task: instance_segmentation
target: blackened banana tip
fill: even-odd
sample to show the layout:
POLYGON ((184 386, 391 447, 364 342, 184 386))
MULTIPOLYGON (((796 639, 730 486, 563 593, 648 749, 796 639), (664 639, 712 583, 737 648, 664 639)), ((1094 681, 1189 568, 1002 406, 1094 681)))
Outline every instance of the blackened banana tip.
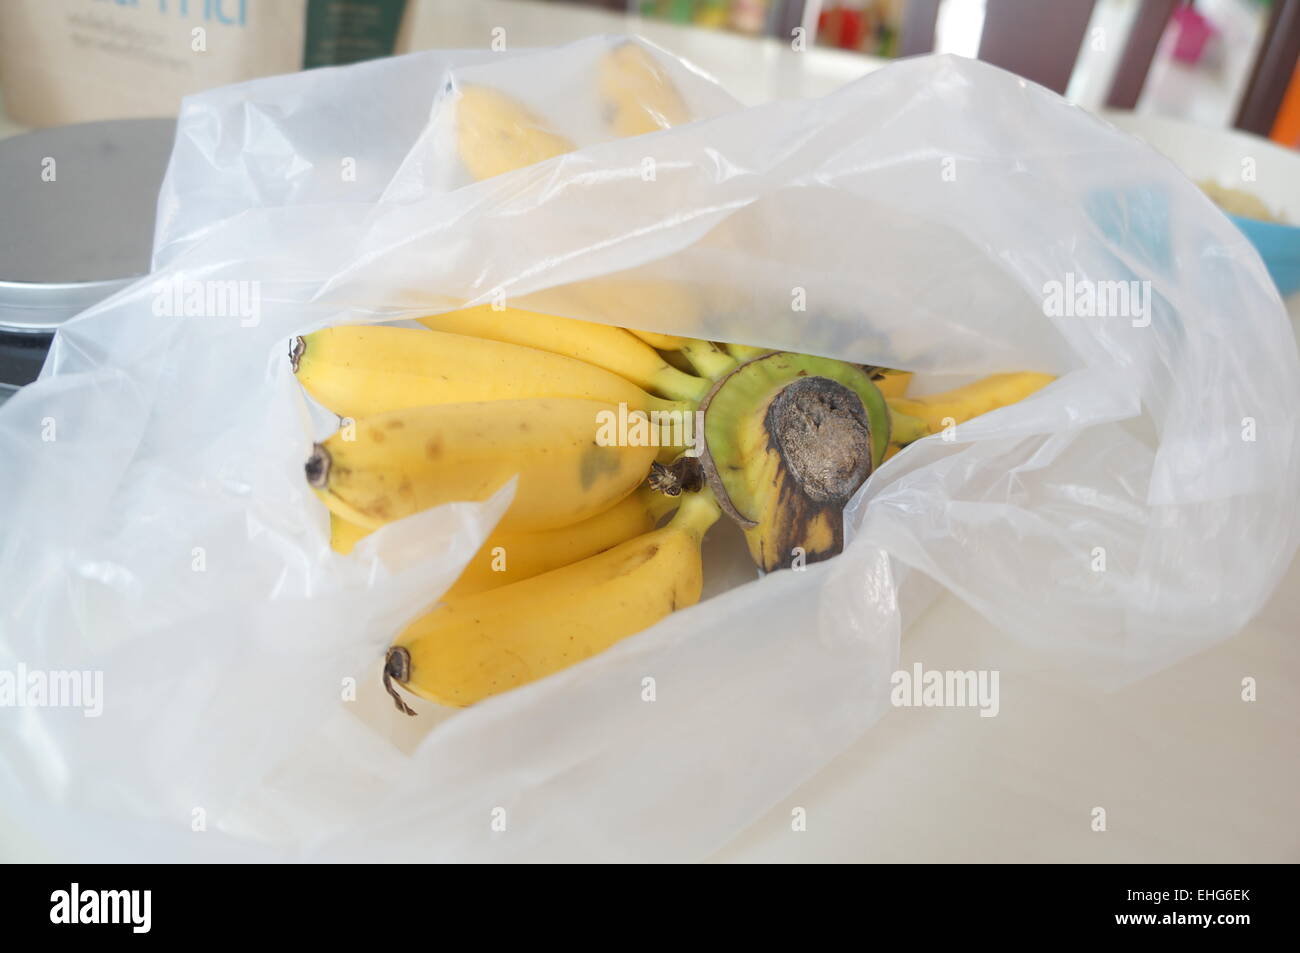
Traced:
POLYGON ((331 462, 331 458, 327 449, 321 444, 315 444, 311 455, 305 465, 306 479, 310 486, 316 489, 323 489, 327 488, 331 462))
POLYGON ((393 646, 388 649, 385 661, 382 678, 384 688, 393 699, 398 710, 409 716, 413 716, 417 713, 404 701, 393 686, 392 682, 406 683, 410 679, 411 663, 409 650, 400 646, 393 646))

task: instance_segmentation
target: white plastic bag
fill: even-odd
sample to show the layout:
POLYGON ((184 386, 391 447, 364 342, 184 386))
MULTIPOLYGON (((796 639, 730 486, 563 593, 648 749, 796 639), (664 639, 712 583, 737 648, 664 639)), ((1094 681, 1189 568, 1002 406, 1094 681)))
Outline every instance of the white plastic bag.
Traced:
MULTIPOLYGON (((615 39, 520 54, 428 54, 253 82, 188 99, 160 206, 154 275, 80 316, 60 331, 42 379, 0 408, 0 567, 4 609, 0 669, 102 671, 103 714, 92 719, 76 708, 14 707, 0 719, 0 805, 54 856, 84 859, 695 859, 712 852, 864 732, 884 706, 903 628, 937 581, 1017 638, 1052 650, 1082 674, 1130 680, 1231 635, 1260 607, 1296 550, 1300 373, 1292 331, 1262 264, 1234 227, 1161 156, 1052 94, 984 64, 944 56, 899 62, 822 99, 741 109, 702 75, 656 50, 700 121, 635 140, 600 136, 591 90, 593 62, 615 39), (286 361, 290 336, 334 323, 401 319, 500 293, 584 317, 948 375, 1038 369, 1062 378, 1034 397, 907 449, 873 476, 847 514, 848 546, 839 559, 728 589, 575 668, 452 716, 396 714, 377 683, 382 650, 404 621, 435 600, 488 531, 508 499, 439 508, 385 528, 348 560, 329 551, 325 512, 303 484, 302 461, 330 422, 309 411, 286 361), (443 133, 461 83, 493 84, 554 117, 582 150, 472 185, 443 133), (1045 317, 1050 282, 1150 281, 1148 317, 1045 317), (224 317, 186 317, 171 290, 230 280, 257 293, 224 317), (684 306, 664 312, 641 290, 673 283, 684 306), (578 298, 555 292, 582 280, 609 293, 578 298), (625 301, 626 319, 591 302, 625 301), (655 679, 656 701, 642 700, 643 678, 655 679)), ((733 559, 709 552, 713 591, 749 574, 733 559)))

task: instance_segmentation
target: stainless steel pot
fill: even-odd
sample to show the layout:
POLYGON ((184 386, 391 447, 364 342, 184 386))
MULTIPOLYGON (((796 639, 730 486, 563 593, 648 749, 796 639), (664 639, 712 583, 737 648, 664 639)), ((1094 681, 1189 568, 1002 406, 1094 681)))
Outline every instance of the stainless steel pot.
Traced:
POLYGON ((137 119, 85 123, 39 130, 0 140, 0 400, 37 377, 58 325, 149 272, 157 198, 175 135, 174 119, 137 119))

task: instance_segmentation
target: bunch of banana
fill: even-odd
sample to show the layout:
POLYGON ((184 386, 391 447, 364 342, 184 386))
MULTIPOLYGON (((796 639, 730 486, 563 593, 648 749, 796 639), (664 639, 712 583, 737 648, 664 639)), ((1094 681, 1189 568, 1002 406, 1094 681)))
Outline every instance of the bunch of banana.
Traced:
MULTIPOLYGON (((695 325, 702 305, 683 285, 618 278, 581 282, 534 297, 559 314, 482 306, 423 317, 421 329, 367 326, 329 328, 294 340, 291 356, 297 378, 317 401, 344 419, 339 431, 315 447, 306 466, 307 481, 330 510, 331 544, 341 554, 389 522, 444 503, 485 500, 516 478, 515 496, 500 522, 433 609, 408 625, 387 651, 382 680, 400 710, 413 715, 397 686, 438 704, 464 706, 554 673, 698 601, 702 586, 701 539, 723 512, 742 527, 755 564, 766 571, 832 557, 842 547, 843 506, 877 467, 906 444, 1026 396, 1052 379, 1042 374, 998 375, 946 394, 907 397, 911 373, 735 343, 723 344, 646 330, 641 325, 695 325), (665 442, 602 438, 602 425, 628 415, 703 418, 702 433, 665 442), (608 324, 560 316, 565 312, 600 315, 608 324)), ((523 106, 494 89, 462 87, 456 117, 461 157, 471 176, 483 179, 566 153, 576 146, 523 106)), ((642 48, 629 44, 612 49, 599 66, 598 87, 614 135, 641 135, 690 120, 688 109, 666 75, 642 48)))
POLYGON ((332 545, 341 553, 384 524, 442 503, 484 500, 517 477, 516 495, 499 524, 432 611, 411 624, 393 644, 385 664, 385 682, 402 710, 410 711, 393 684, 441 704, 464 705, 552 673, 698 600, 701 582, 699 540, 722 511, 742 526, 755 563, 765 571, 828 558, 842 546, 842 507, 892 449, 1025 395, 1051 379, 1039 374, 1001 375, 943 395, 909 398, 902 395, 910 375, 826 358, 733 345, 717 351, 730 363, 714 382, 673 367, 653 348, 691 343, 547 314, 474 308, 428 317, 426 330, 371 326, 331 328, 295 339, 290 357, 298 377, 313 397, 348 420, 338 433, 316 446, 306 467, 308 480, 331 512, 332 545), (670 468, 656 463, 660 448, 597 440, 598 422, 619 406, 649 412, 702 413, 704 425, 698 458, 669 447, 670 468), (653 527, 676 506, 678 513, 662 530, 653 527))

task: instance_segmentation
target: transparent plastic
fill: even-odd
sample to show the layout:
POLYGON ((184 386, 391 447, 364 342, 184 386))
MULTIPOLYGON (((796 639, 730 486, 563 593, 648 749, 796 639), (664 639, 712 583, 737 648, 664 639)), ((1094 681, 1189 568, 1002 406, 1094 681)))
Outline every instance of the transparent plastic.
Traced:
POLYGON ((41 379, 0 408, 0 580, 4 590, 0 669, 102 671, 104 709, 97 719, 71 708, 13 707, 0 718, 0 811, 55 857, 83 859, 680 860, 706 857, 868 729, 883 708, 905 625, 939 586, 1084 676, 1123 683, 1233 635, 1264 602, 1296 550, 1300 383, 1296 344, 1275 288, 1248 241, 1165 158, 1054 94, 989 66, 949 56, 901 61, 821 99, 741 108, 699 71, 650 46, 688 102, 696 122, 629 140, 607 134, 593 89, 595 63, 619 38, 598 38, 553 51, 424 54, 257 81, 188 98, 160 204, 154 273, 61 329, 41 379), (398 715, 378 685, 382 651, 403 622, 435 601, 488 532, 510 496, 434 509, 383 529, 347 559, 329 550, 326 513, 302 479, 310 444, 334 424, 301 394, 286 359, 290 336, 335 323, 400 320, 503 294, 515 305, 671 333, 781 347, 955 377, 1025 369, 1060 375, 1031 398, 910 447, 876 472, 847 512, 847 551, 831 562, 755 580, 737 548, 710 550, 711 597, 579 666, 464 711, 398 715), (448 113, 467 82, 492 85, 525 101, 582 148, 540 164, 474 184, 459 166, 448 113), (1046 287, 1063 282, 1150 281, 1146 317, 1046 316, 1046 287), (188 317, 167 289, 233 280, 258 306, 188 317))

